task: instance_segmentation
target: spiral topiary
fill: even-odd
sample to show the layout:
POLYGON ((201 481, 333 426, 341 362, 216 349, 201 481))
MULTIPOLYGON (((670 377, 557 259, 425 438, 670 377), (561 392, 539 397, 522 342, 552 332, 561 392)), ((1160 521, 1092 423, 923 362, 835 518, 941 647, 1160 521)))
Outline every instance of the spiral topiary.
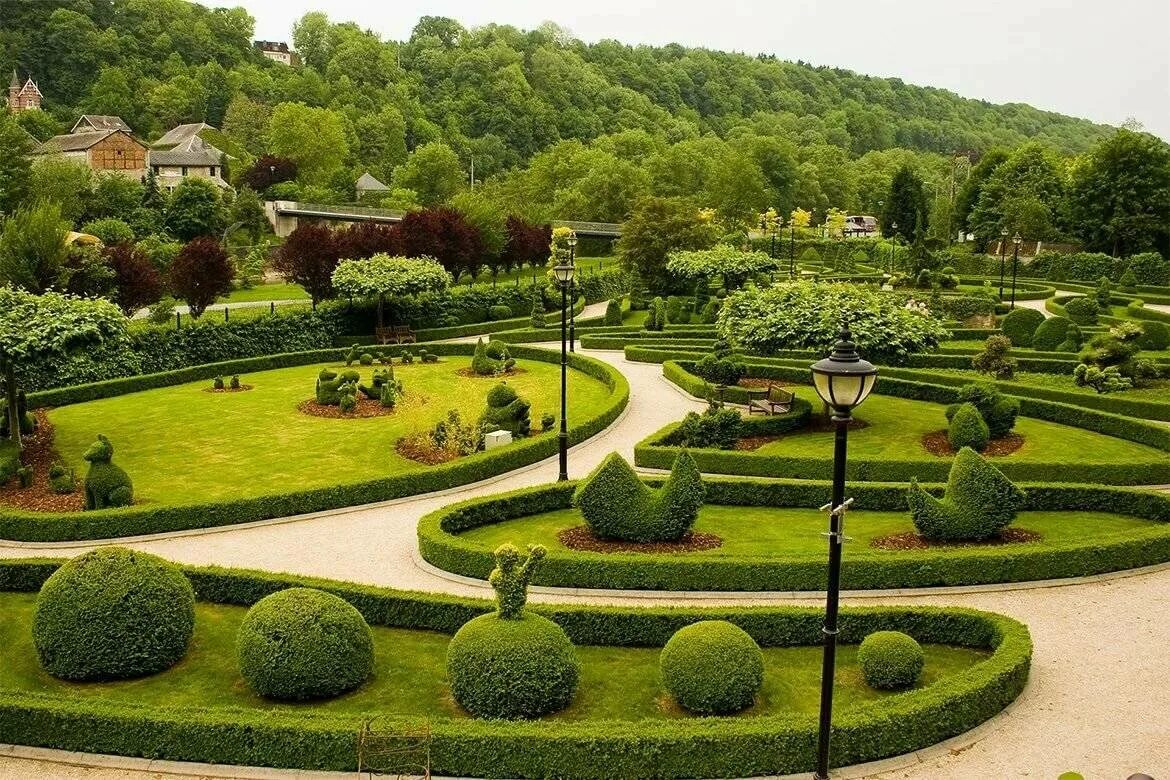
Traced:
POLYGON ((236 645, 240 673, 257 694, 270 699, 298 701, 333 697, 359 687, 369 676, 373 666, 373 646, 371 630, 358 610, 342 598, 316 589, 297 587, 276 592, 255 603, 248 611, 238 630, 236 645))
POLYGON ((33 620, 33 639, 41 665, 51 675, 67 680, 90 681, 125 679, 153 674, 167 669, 184 656, 194 629, 194 592, 191 584, 178 567, 153 555, 123 548, 107 547, 88 552, 63 564, 41 587, 33 620))
POLYGON ((495 551, 497 565, 489 579, 497 594, 497 612, 473 619, 463 625, 449 643, 445 662, 454 700, 476 717, 513 719, 534 718, 559 710, 568 705, 577 687, 580 670, 574 647, 562 628, 551 620, 524 610, 526 591, 534 569, 545 554, 544 547, 530 545, 525 559, 513 545, 505 544, 495 551))
POLYGON ((924 667, 925 659, 924 651, 918 642, 906 634, 896 631, 878 631, 867 636, 858 648, 858 662, 864 679, 870 687, 883 690, 906 688, 916 684, 924 667))
POLYGON ((679 629, 666 644, 660 654, 659 665, 664 687, 683 708, 699 714, 724 714, 736 712, 751 706, 762 685, 764 668, 762 652, 753 638, 743 629, 727 621, 710 620, 697 622, 679 629))

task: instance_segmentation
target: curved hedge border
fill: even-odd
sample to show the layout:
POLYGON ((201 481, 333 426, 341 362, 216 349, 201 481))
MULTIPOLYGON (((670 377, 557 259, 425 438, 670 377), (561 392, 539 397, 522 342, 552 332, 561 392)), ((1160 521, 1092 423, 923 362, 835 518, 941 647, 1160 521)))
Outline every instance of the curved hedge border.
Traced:
MULTIPOLYGON (((21 541, 56 541, 102 539, 237 524, 376 502, 446 489, 488 478, 549 458, 557 452, 557 438, 548 436, 528 439, 496 451, 479 453, 447 463, 360 482, 231 500, 173 506, 151 505, 77 513, 41 513, 0 509, 0 538, 21 541)), ((142 390, 209 379, 217 375, 252 372, 275 368, 344 360, 347 349, 332 349, 247 359, 49 391, 29 396, 33 406, 62 405, 142 390)), ((569 431, 570 444, 577 444, 602 431, 622 413, 629 401, 629 385, 623 375, 606 363, 578 354, 569 354, 568 365, 606 384, 613 391, 610 405, 597 416, 574 424, 569 431)), ((538 348, 516 347, 509 351, 516 358, 558 363, 560 354, 538 348)), ((441 343, 424 345, 433 353, 446 356, 471 355, 475 345, 441 343)))
MULTIPOLYGON (((1022 510, 1077 510, 1119 512, 1155 521, 1161 524, 1123 537, 1046 546, 970 547, 893 553, 866 549, 849 549, 842 572, 842 587, 853 589, 954 586, 1066 578, 1135 568, 1170 561, 1170 496, 1132 489, 1024 483, 1028 497, 1022 510)), ((534 576, 533 584, 563 587, 731 591, 812 591, 825 589, 826 577, 823 554, 694 558, 686 555, 602 554, 558 550, 549 552, 534 576)), ((465 540, 458 534, 471 528, 569 507, 575 483, 568 481, 458 503, 424 516, 418 524, 419 549, 424 559, 442 570, 485 580, 494 565, 491 549, 465 540)), ((830 497, 830 483, 821 481, 706 479, 707 504, 819 508, 830 497)), ((856 510, 906 511, 906 485, 886 483, 852 483, 848 489, 856 510)), ((941 497, 943 485, 926 486, 941 497)), ((700 465, 702 451, 690 450, 700 465)))
MULTIPOLYGON (((695 718, 652 721, 485 721, 439 718, 431 720, 431 770, 446 776, 594 778, 602 766, 607 776, 628 778, 737 777, 810 771, 816 743, 816 716, 788 714, 735 719, 695 718)), ((314 711, 215 709, 116 704, 91 697, 67 697, 8 690, 0 693, 0 732, 5 742, 69 750, 215 763, 353 771, 363 717, 314 711)), ((921 641, 992 650, 990 657, 935 684, 837 713, 834 719, 833 760, 838 765, 854 764, 913 751, 965 732, 1000 712, 1022 692, 1029 674, 1032 645, 1026 626, 1006 616, 962 608, 894 607, 844 607, 840 616, 840 642, 854 645, 874 630, 901 630, 921 641)), ((571 605, 531 607, 561 625, 576 644, 661 647, 680 627, 703 619, 725 619, 743 627, 762 646, 817 645, 821 640, 821 610, 797 607, 691 608, 613 608, 571 605)), ((453 632, 465 621, 492 608, 488 601, 389 590, 340 582, 240 570, 187 567, 201 600, 245 606, 272 592, 297 585, 317 588, 340 595, 359 609, 370 624, 453 632)), ((0 561, 0 588, 35 591, 59 561, 0 561)), ((416 731, 419 719, 405 714, 378 718, 378 729, 416 731)), ((390 773, 414 773, 408 755, 379 768, 390 773)))

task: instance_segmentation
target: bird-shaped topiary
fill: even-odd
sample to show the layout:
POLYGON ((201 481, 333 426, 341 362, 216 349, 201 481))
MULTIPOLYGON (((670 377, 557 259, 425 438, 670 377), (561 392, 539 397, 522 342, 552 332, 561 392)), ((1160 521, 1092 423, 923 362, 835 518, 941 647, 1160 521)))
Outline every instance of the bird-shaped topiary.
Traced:
POLYGON ((677 541, 692 528, 705 498, 705 489, 696 463, 687 451, 683 450, 676 458, 669 477, 659 490, 646 487, 619 453, 612 453, 578 486, 574 494, 573 503, 581 512, 589 528, 600 538, 636 542, 677 541))
POLYGON ((1025 493, 1004 476, 1000 471, 972 449, 965 447, 959 451, 951 468, 944 496, 941 500, 929 494, 912 479, 908 494, 908 502, 914 524, 922 536, 932 541, 977 541, 992 538, 1013 522, 1025 498, 1025 493))
POLYGON ((531 405, 529 401, 519 396, 516 391, 505 383, 501 382, 489 391, 486 399, 487 405, 478 422, 489 425, 489 430, 507 430, 517 437, 529 436, 531 427, 530 410, 531 405))
POLYGON ((129 506, 133 501, 133 488, 131 479, 125 471, 112 463, 114 448, 106 436, 99 434, 96 442, 91 445, 82 457, 90 463, 85 479, 85 503, 87 511, 107 508, 129 506))

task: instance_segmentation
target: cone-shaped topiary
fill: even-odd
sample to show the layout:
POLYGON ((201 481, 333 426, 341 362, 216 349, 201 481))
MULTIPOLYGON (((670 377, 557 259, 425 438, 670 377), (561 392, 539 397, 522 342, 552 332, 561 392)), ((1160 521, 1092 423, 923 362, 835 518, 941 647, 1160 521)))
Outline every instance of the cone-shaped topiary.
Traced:
POLYGON ((897 631, 878 631, 868 635, 858 648, 858 662, 865 681, 873 689, 887 690, 911 687, 918 681, 925 663, 924 651, 918 642, 908 635, 897 631))
POLYGON ((64 679, 83 681, 125 679, 157 673, 170 667, 184 656, 194 629, 194 590, 180 568, 153 555, 123 548, 103 547, 66 561, 41 587, 33 620, 33 638, 40 662, 48 673, 64 679))
POLYGON ((622 325, 622 313, 620 300, 615 299, 610 299, 607 304, 603 324, 610 326, 622 325))
POLYGON ((969 447, 959 451, 951 468, 944 498, 940 500, 930 495, 913 479, 908 494, 908 502, 914 524, 923 537, 937 541, 977 541, 993 537, 1012 522, 1024 500, 1025 494, 996 468, 969 447))
POLYGON ((762 652, 753 638, 740 627, 724 620, 708 620, 691 624, 678 630, 666 644, 660 654, 659 665, 664 687, 683 708, 699 714, 725 714, 739 711, 752 705, 763 683, 764 664, 762 652))
POLYGON ((316 589, 297 587, 270 594, 253 605, 240 625, 236 639, 237 656, 241 674, 255 693, 271 699, 295 701, 333 697, 360 686, 369 676, 373 666, 373 644, 371 630, 358 610, 342 598, 316 589))
POLYGON ((85 479, 85 503, 87 511, 107 508, 128 506, 133 503, 133 488, 131 479, 125 471, 112 463, 114 449, 110 441, 104 435, 99 434, 95 443, 90 446, 82 457, 90 463, 85 479))
POLYGON ((577 686, 580 670, 574 647, 562 628, 551 620, 524 610, 528 584, 536 566, 546 553, 542 546, 530 546, 524 559, 512 544, 505 544, 495 551, 497 566, 488 578, 497 594, 497 612, 475 618, 462 626, 449 643, 446 661, 447 673, 455 700, 475 716, 486 718, 534 718, 563 708, 570 702, 577 686))
POLYGON ((990 438, 989 428, 977 409, 972 403, 964 403, 959 406, 951 420, 948 432, 948 439, 951 446, 955 451, 968 447, 980 452, 987 448, 990 438))
POLYGON ((676 458, 669 477, 661 489, 656 491, 644 485, 620 454, 612 453, 576 489, 573 501, 594 534, 601 538, 640 542, 678 540, 692 528, 706 495, 700 473, 692 457, 684 449, 676 458))
POLYGON ((518 395, 513 388, 502 382, 490 390, 487 395, 487 407, 478 421, 494 427, 490 430, 506 430, 518 437, 525 437, 529 435, 531 427, 530 412, 530 402, 518 395))

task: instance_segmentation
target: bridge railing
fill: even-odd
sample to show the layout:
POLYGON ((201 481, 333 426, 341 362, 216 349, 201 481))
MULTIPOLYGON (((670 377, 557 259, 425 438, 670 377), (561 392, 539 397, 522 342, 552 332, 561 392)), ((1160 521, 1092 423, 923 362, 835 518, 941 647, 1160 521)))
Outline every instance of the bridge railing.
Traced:
MULTIPOLYGON (((338 219, 353 221, 383 221, 396 222, 402 219, 406 212, 358 205, 335 205, 287 201, 278 201, 274 204, 277 215, 334 217, 338 219)), ((556 227, 568 227, 581 235, 618 238, 621 234, 621 225, 616 223, 563 220, 555 220, 551 224, 556 227)))

